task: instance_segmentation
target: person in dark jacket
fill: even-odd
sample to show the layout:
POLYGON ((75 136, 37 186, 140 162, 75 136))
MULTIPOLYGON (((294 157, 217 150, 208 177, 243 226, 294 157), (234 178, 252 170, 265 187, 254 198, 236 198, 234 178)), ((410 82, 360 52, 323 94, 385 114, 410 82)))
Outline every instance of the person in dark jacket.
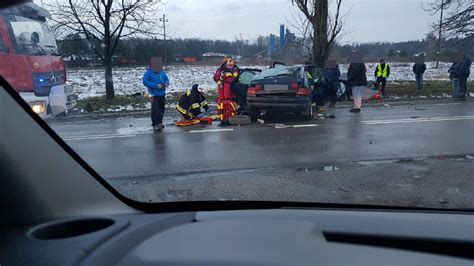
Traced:
POLYGON ((166 89, 169 85, 169 79, 166 73, 162 68, 162 58, 152 58, 150 66, 146 71, 143 77, 143 83, 145 87, 147 87, 152 107, 151 110, 151 117, 153 130, 158 131, 162 130, 165 127, 162 123, 164 115, 165 109, 165 99, 166 89))
POLYGON ((423 88, 423 76, 427 68, 425 63, 421 61, 416 63, 415 63, 413 67, 413 72, 415 75, 416 82, 417 86, 417 88, 420 92, 423 88))
POLYGON ((203 116, 201 109, 202 107, 206 113, 209 111, 209 105, 205 98, 204 93, 204 89, 200 88, 198 84, 194 84, 191 89, 187 89, 185 93, 181 97, 176 107, 177 111, 182 115, 184 120, 189 120, 194 118, 203 116))
POLYGON ((448 71, 452 89, 452 96, 454 100, 456 100, 458 96, 459 88, 458 67, 458 63, 453 62, 451 66, 448 71))
POLYGON ((340 73, 339 65, 334 61, 330 62, 328 62, 332 60, 329 60, 326 65, 322 73, 324 85, 324 96, 325 100, 329 100, 331 102, 330 103, 329 107, 335 107, 335 106, 337 99, 337 91, 339 87, 339 82, 341 75, 341 71, 340 73))
POLYGON ((467 82, 468 78, 469 78, 472 61, 469 55, 465 54, 463 58, 462 62, 457 65, 457 71, 459 83, 459 92, 457 96, 458 100, 465 100, 465 98, 467 91, 467 82))
POLYGON ((375 69, 374 76, 376 77, 376 81, 381 90, 382 95, 385 96, 385 89, 387 80, 390 75, 390 66, 386 63, 385 63, 384 59, 381 59, 380 62, 375 69))
POLYGON ((365 90, 367 87, 367 81, 366 72, 367 70, 365 64, 362 62, 356 62, 350 64, 348 71, 347 83, 352 89, 352 91, 354 106, 349 112, 359 113, 361 110, 362 100, 365 90))

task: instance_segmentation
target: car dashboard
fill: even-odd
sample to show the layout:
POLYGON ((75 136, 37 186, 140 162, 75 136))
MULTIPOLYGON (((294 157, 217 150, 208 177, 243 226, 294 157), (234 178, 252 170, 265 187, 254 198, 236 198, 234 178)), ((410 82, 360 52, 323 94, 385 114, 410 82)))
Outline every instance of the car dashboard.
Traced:
POLYGON ((473 219, 471 215, 460 214, 424 213, 369 211, 288 209, 225 211, 213 212, 192 212, 165 214, 139 214, 96 217, 80 217, 48 222, 37 225, 11 228, 2 232, 2 248, 0 254, 0 265, 214 265, 407 265, 473 265, 474 235, 473 219))

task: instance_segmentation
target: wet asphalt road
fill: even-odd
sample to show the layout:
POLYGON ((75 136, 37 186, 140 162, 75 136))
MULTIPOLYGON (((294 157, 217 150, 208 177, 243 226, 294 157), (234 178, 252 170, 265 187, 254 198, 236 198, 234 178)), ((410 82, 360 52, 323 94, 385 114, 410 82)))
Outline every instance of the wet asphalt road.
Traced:
POLYGON ((264 119, 265 123, 238 127, 198 126, 183 128, 168 126, 162 133, 152 133, 148 117, 136 118, 126 117, 49 123, 55 131, 95 169, 121 192, 132 198, 144 201, 191 200, 271 200, 312 201, 450 208, 474 208, 474 161, 470 155, 474 155, 474 101, 461 103, 427 103, 411 106, 366 107, 360 114, 351 114, 345 107, 329 111, 337 118, 320 120, 302 121, 291 115, 268 114, 264 119), (323 171, 328 170, 335 166, 337 171, 323 171))

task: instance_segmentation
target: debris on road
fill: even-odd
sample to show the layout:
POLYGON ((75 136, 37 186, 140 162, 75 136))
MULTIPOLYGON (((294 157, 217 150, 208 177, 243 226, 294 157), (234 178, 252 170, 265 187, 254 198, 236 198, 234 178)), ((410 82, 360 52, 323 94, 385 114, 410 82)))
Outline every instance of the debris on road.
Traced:
POLYGON ((444 205, 449 203, 449 200, 447 199, 441 199, 437 201, 439 202, 439 203, 444 205))
POLYGON ((411 116, 411 119, 415 119, 419 118, 419 116, 411 116))
POLYGON ((229 123, 232 125, 246 125, 251 124, 251 120, 250 116, 244 115, 235 115, 229 119, 229 123))
POLYGON ((465 158, 469 160, 474 160, 474 156, 470 155, 465 155, 465 158))
POLYGON ((278 129, 288 128, 293 127, 288 125, 282 124, 274 124, 274 127, 278 129))
POLYGON ((385 107, 390 107, 392 106, 388 104, 384 104, 385 107))
POLYGON ((332 171, 338 171, 339 169, 338 167, 332 166, 324 166, 323 169, 323 171, 329 172, 332 171))
POLYGON ((261 124, 264 124, 266 122, 262 119, 257 119, 257 122, 261 124))
POLYGON ((350 192, 350 191, 343 188, 338 188, 339 190, 346 193, 350 192))

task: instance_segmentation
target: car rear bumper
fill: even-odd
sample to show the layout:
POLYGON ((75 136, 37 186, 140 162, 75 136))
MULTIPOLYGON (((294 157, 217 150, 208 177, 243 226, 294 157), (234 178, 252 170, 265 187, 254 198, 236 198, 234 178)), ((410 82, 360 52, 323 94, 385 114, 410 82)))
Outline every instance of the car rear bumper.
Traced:
POLYGON ((285 97, 247 97, 247 103, 250 109, 251 108, 270 110, 284 110, 299 111, 303 111, 310 107, 311 107, 311 97, 291 97, 293 98, 285 97))

